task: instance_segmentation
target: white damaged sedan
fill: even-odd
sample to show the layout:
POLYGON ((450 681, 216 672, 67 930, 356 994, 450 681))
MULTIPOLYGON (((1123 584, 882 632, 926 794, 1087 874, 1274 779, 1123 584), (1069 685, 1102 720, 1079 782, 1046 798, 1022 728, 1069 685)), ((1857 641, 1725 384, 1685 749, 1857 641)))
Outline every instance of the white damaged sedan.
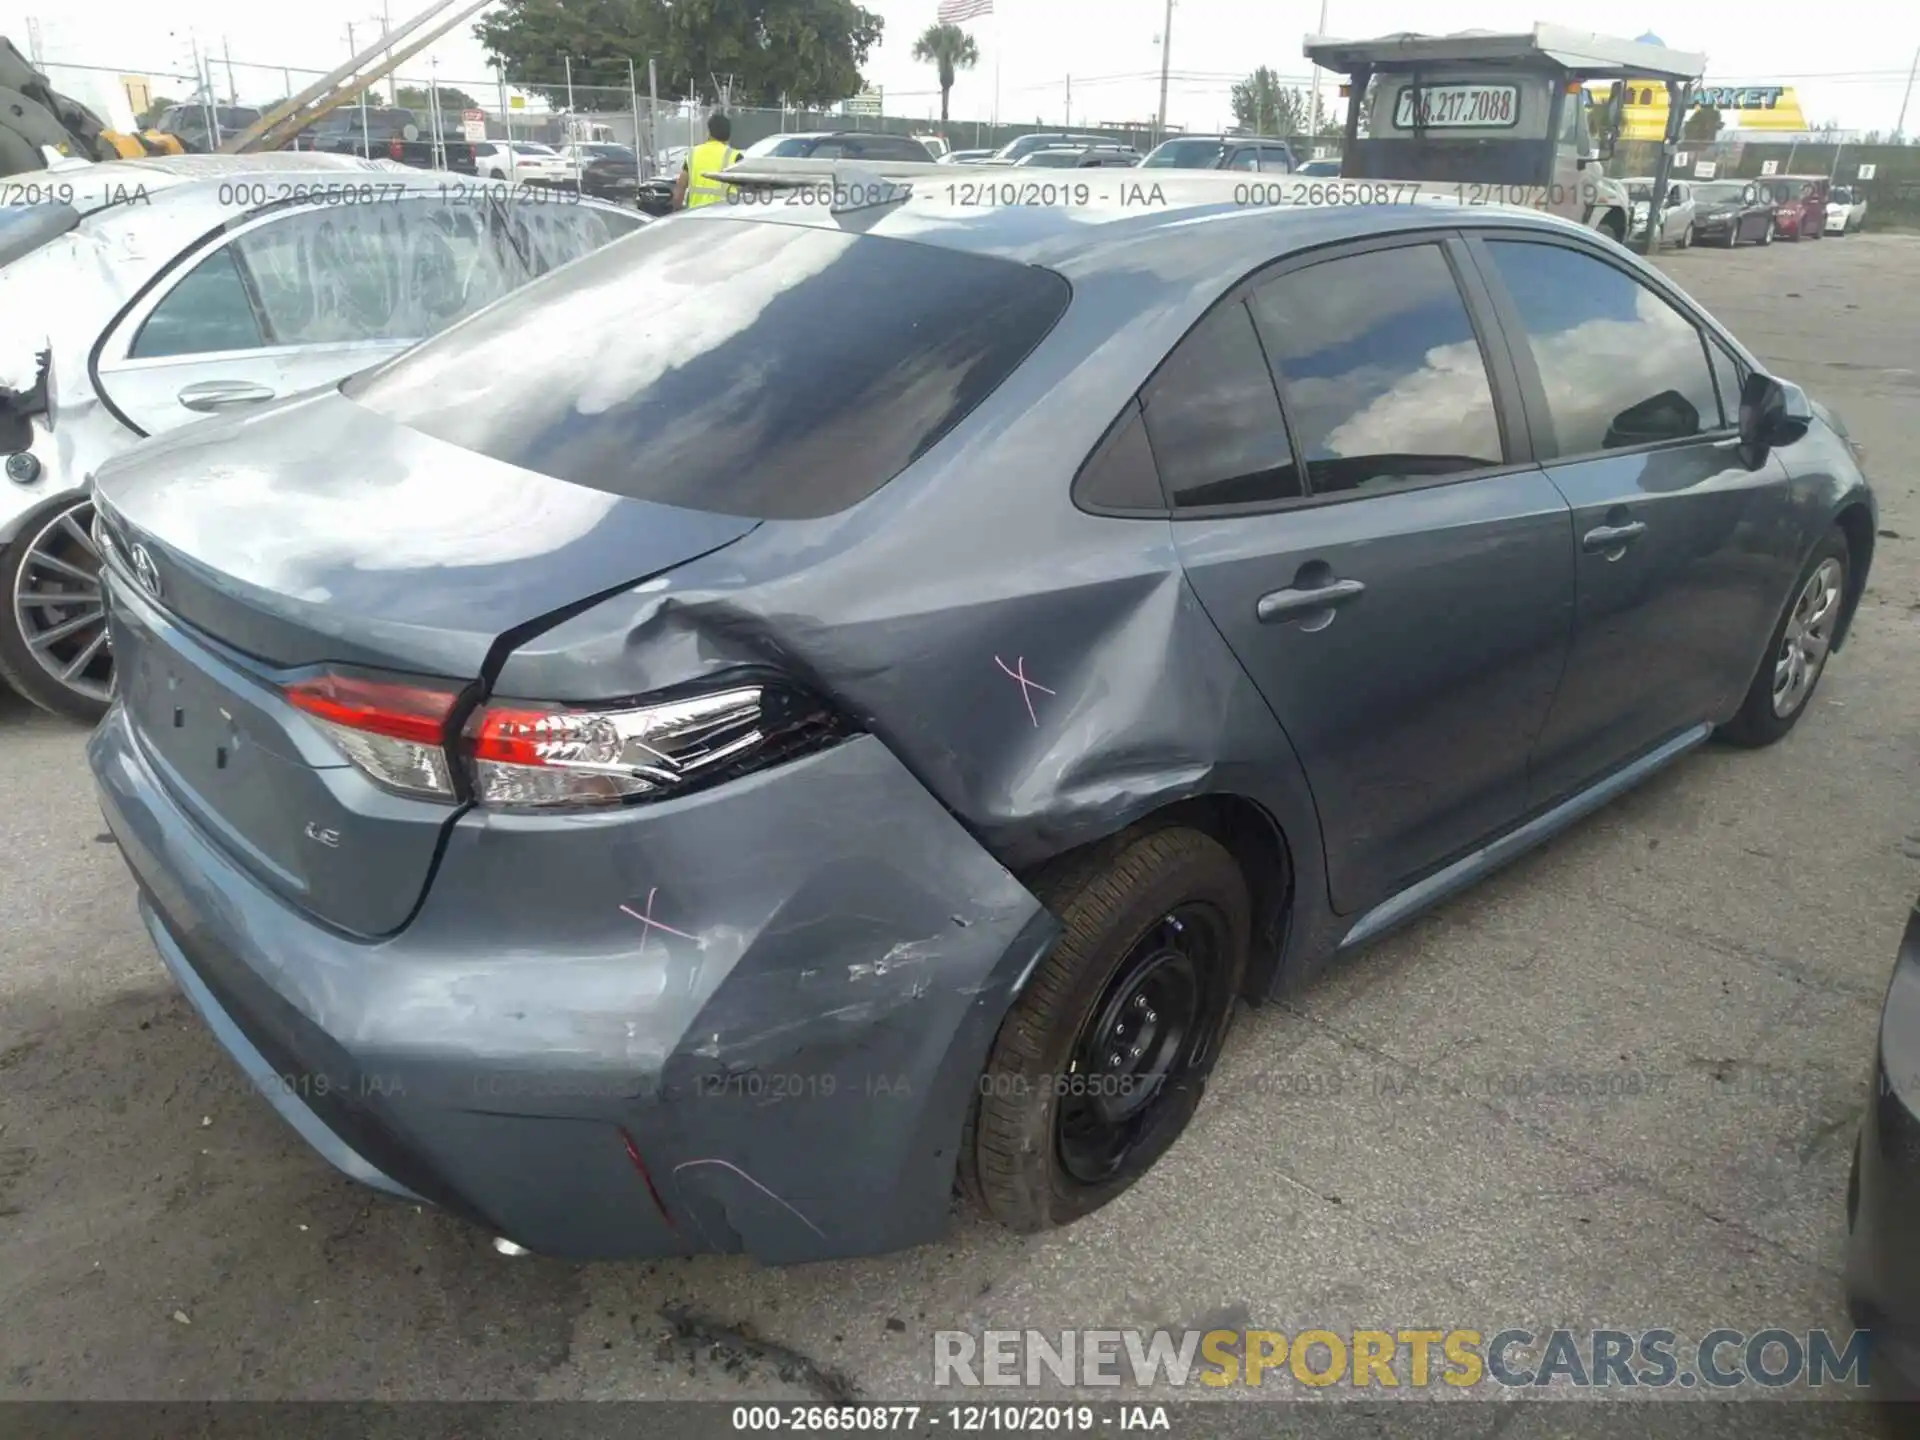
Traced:
POLYGON ((534 193, 377 160, 312 153, 172 156, 35 172, 0 179, 0 541, 0 678, 45 709, 90 723, 106 708, 113 673, 92 537, 88 480, 100 462, 151 435, 330 384, 385 360, 544 273, 649 223, 645 216, 569 192, 534 193))

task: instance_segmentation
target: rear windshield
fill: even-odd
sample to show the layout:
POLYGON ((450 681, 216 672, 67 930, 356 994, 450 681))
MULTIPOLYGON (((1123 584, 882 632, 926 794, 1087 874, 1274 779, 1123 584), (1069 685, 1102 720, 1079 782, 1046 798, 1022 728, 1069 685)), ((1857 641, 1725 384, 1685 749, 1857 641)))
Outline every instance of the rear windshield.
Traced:
POLYGON ((79 222, 79 214, 71 205, 62 201, 44 201, 39 203, 0 205, 0 269, 72 229, 79 222))
POLYGON ((358 403, 426 434, 496 460, 603 491, 690 509, 770 519, 815 518, 837 512, 873 494, 943 436, 1005 380, 1056 322, 1071 296, 1066 280, 1049 270, 920 243, 731 218, 653 225, 521 290, 386 365, 351 378, 342 389, 358 403))

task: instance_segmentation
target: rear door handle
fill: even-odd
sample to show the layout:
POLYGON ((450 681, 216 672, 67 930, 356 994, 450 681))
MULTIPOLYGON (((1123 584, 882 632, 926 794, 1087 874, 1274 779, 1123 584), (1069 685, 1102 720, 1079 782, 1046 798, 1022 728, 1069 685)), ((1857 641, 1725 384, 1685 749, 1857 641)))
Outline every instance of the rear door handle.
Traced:
POLYGON ((189 385, 180 391, 177 398, 184 407, 198 412, 211 413, 272 400, 276 393, 271 387, 251 382, 215 380, 189 385))
POLYGON ((1587 553, 1601 553, 1624 547, 1645 533, 1647 527, 1644 522, 1634 521, 1622 525, 1597 527, 1587 532, 1582 539, 1582 549, 1587 553))
POLYGON ((1365 585, 1357 580, 1334 580, 1322 586, 1278 590, 1262 596, 1257 602, 1256 615, 1260 623, 1283 623, 1313 612, 1324 611, 1356 599, 1364 593, 1365 585))

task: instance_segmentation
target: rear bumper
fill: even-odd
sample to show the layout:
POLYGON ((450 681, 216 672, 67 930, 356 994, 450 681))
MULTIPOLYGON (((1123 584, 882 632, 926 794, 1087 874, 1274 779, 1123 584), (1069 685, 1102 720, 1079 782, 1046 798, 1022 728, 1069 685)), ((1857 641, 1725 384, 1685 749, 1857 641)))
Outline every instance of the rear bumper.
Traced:
POLYGON ((1057 923, 870 737, 685 800, 581 819, 468 813, 454 823, 434 881, 413 922, 376 943, 348 939, 304 916, 238 870, 170 797, 117 705, 89 742, 103 810, 140 887, 142 914, 163 958, 223 1045, 310 1146, 364 1183, 441 1205, 535 1252, 584 1260, 743 1250, 771 1264, 890 1251, 937 1237, 948 1219, 958 1139, 988 1047, 1013 993, 1057 933, 1057 923))
POLYGON ((1875 1082, 1863 1120, 1848 1197, 1847 1294, 1856 1323, 1873 1331, 1873 1383, 1891 1393, 1920 1394, 1920 908, 1915 908, 1906 927, 1883 1013, 1874 1069, 1875 1082))

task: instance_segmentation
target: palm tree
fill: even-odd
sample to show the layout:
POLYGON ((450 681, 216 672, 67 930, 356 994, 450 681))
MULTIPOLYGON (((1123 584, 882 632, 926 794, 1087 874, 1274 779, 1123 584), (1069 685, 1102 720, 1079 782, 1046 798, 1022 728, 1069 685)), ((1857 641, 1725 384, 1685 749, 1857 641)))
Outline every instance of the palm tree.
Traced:
POLYGON ((974 39, 956 24, 936 24, 929 27, 916 41, 912 53, 913 60, 936 64, 941 94, 941 120, 944 125, 948 120, 948 99, 958 70, 971 68, 979 62, 979 53, 974 39))

